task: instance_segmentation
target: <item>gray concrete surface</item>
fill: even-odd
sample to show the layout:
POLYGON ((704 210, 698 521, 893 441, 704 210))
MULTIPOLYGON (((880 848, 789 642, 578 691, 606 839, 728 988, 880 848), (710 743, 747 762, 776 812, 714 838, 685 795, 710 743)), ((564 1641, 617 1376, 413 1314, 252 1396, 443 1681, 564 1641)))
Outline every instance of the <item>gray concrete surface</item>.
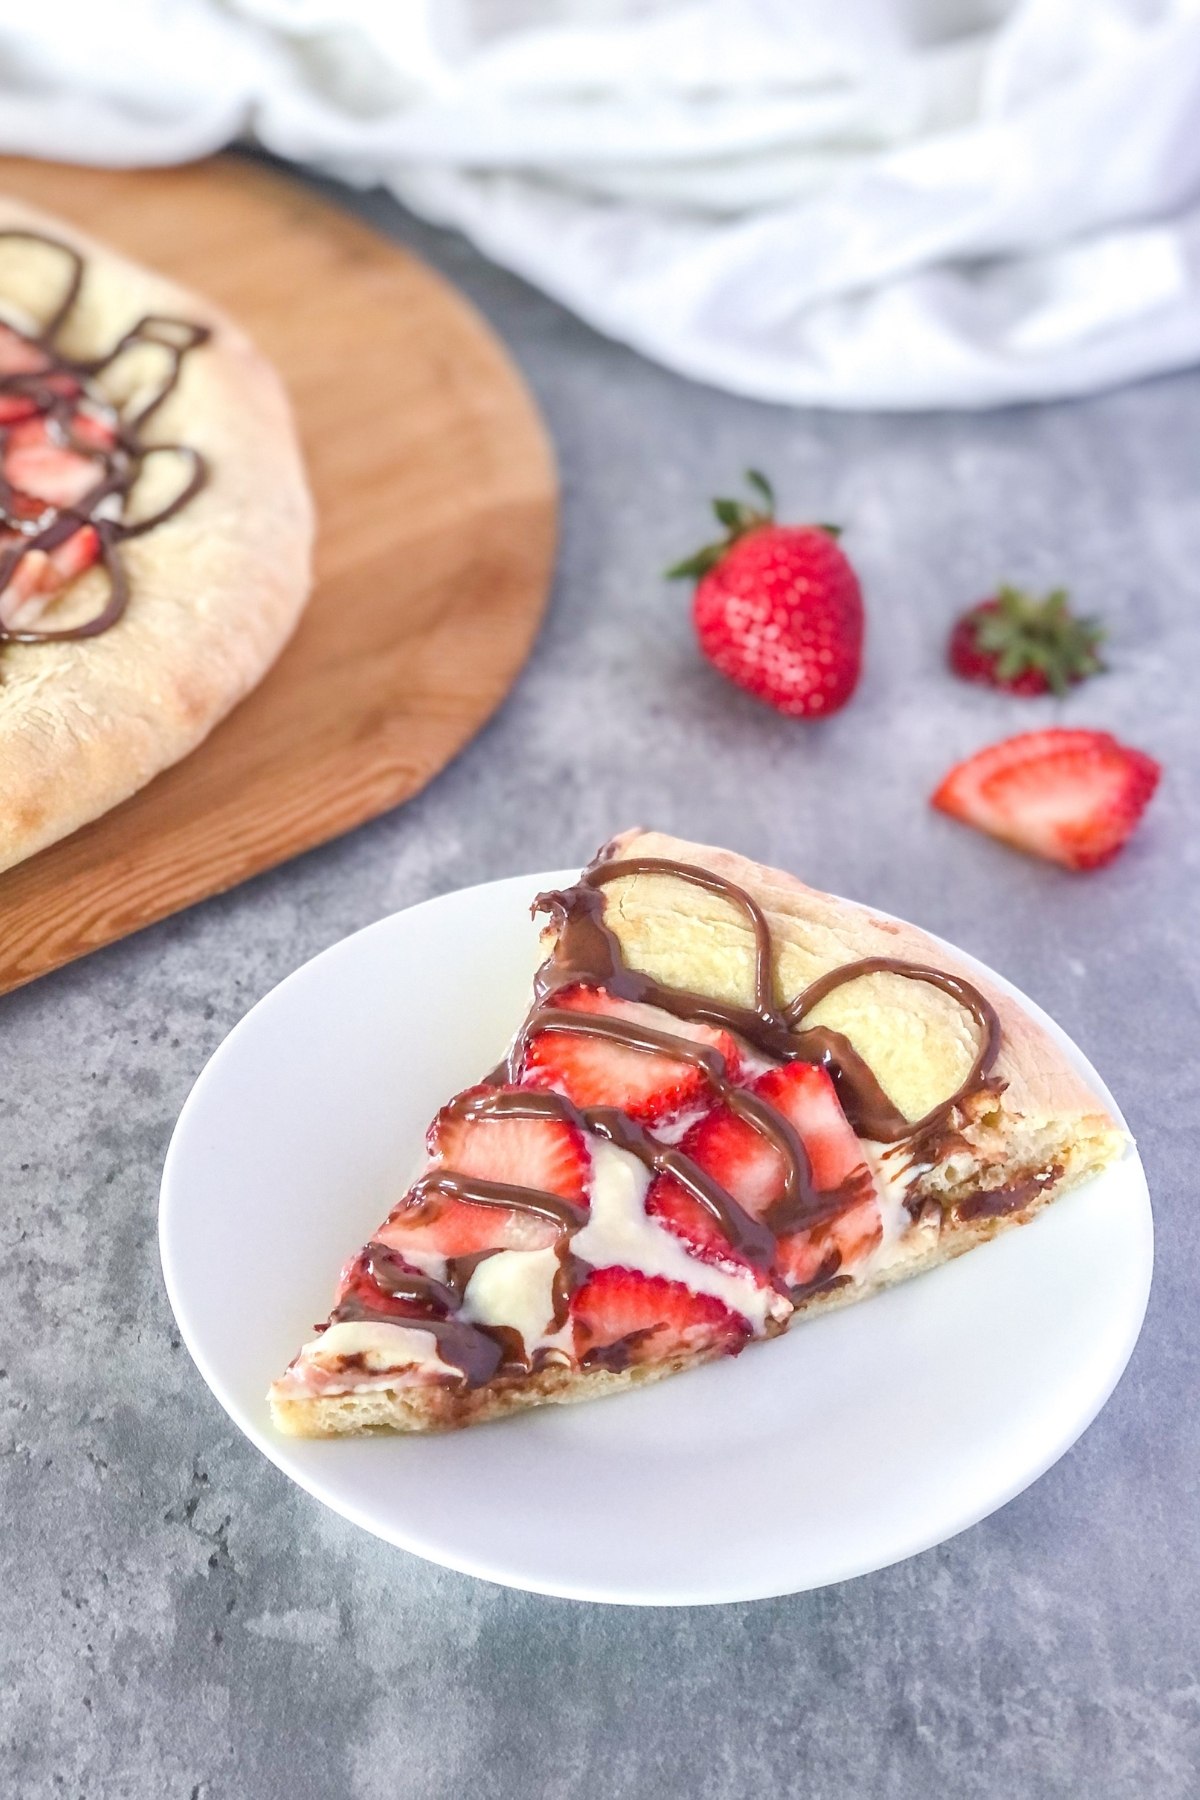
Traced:
MULTIPOLYGON (((1200 373, 1085 401, 989 416, 833 417, 770 409, 685 384, 604 341, 464 247, 373 199, 350 201, 455 278, 491 318, 526 370, 560 450, 564 488, 561 562, 552 612, 526 673, 497 720, 419 800, 344 840, 0 1002, 0 1299, 3 1545, 0 1793, 16 1800, 443 1800, 444 1796, 738 1800, 748 1796, 1184 1800, 1200 1791, 1200 1535, 1196 1533, 1200 1256, 1195 1166, 1200 625, 1200 373), (376 916, 471 881, 570 863, 634 820, 729 844, 933 927, 997 966, 1045 1004, 1098 1062, 1140 1136, 1156 1204, 1159 1266, 1145 1332, 1118 1392, 1080 1444, 1029 1492, 959 1539, 887 1572, 813 1595, 712 1610, 624 1611, 530 1597, 440 1571, 376 1542, 307 1499, 235 1432, 181 1349, 161 1285, 154 1229, 159 1171, 173 1122, 202 1063, 249 1004, 313 953, 376 916), (780 720, 721 683, 695 656, 683 596, 655 573, 704 529, 703 503, 753 461, 772 471, 789 513, 844 521, 870 604, 869 666, 854 705, 816 730, 780 720), (948 761, 995 735, 1057 717, 1111 727, 1162 758, 1168 778, 1141 837, 1112 870, 1081 880, 1022 859, 929 813, 924 798, 948 761), (952 683, 939 664, 948 617, 999 578, 1069 585, 1110 623, 1112 675, 1060 706, 1023 707, 952 683)), ((748 1470, 746 1507, 787 1505, 786 1494, 757 1494, 748 1470)))

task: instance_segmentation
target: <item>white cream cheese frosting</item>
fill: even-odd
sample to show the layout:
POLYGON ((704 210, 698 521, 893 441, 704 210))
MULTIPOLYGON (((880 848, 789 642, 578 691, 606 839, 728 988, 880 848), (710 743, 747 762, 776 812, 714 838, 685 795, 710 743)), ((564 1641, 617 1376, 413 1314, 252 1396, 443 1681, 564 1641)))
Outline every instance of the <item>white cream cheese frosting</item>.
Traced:
POLYGON ((461 1370, 442 1361, 434 1334, 415 1325, 373 1320, 332 1323, 320 1336, 305 1345, 279 1384, 295 1394, 357 1390, 367 1386, 394 1386, 400 1373, 421 1382, 434 1378, 461 1379, 461 1370), (348 1359, 355 1359, 352 1369, 344 1367, 348 1359))
POLYGON ((600 1141, 593 1145, 594 1173, 589 1220, 572 1240, 573 1253, 594 1266, 618 1266, 680 1282, 696 1293, 711 1295, 748 1320, 755 1331, 762 1333, 768 1316, 779 1311, 779 1298, 772 1290, 690 1256, 677 1236, 644 1210, 650 1174, 635 1156, 600 1141))

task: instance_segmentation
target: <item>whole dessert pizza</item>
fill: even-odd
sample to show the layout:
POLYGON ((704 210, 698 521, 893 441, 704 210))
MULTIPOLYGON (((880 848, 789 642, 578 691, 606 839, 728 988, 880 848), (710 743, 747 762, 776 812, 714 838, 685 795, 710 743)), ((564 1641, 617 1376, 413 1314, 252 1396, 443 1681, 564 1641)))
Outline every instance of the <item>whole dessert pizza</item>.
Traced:
POLYGON ((207 302, 13 200, 0 200, 0 813, 0 870, 13 865, 117 804, 195 747, 266 672, 295 625, 309 591, 313 513, 283 385, 239 328, 207 302))
POLYGON ((1019 1226, 1121 1155, 1127 1138, 1044 1030, 1014 1000, 968 970, 927 935, 729 853, 638 830, 610 843, 570 889, 538 895, 546 956, 504 1062, 446 1104, 431 1125, 420 1169, 370 1240, 343 1266, 332 1311, 270 1391, 275 1424, 293 1435, 439 1430, 483 1421, 530 1406, 614 1393, 775 1337, 799 1319, 868 1297, 1019 1226))

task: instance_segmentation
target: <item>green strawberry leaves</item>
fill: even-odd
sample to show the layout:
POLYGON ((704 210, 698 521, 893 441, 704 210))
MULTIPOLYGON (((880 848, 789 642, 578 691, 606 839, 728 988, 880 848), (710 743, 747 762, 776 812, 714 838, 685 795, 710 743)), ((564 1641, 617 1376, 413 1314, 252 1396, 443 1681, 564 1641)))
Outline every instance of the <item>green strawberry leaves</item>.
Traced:
POLYGON ((1070 686, 1104 669, 1099 650, 1105 634, 1096 619, 1074 616, 1069 609, 1067 592, 1059 588, 1040 600, 1006 584, 997 591, 994 607, 971 614, 974 643, 981 653, 995 656, 995 678, 1007 683, 1034 669, 1043 675, 1052 692, 1061 697, 1070 686))
MULTIPOLYGON (((772 484, 761 471, 752 468, 745 471, 745 479, 755 498, 756 504, 727 497, 719 497, 712 502, 712 509, 719 524, 724 527, 726 535, 673 565, 664 572, 667 579, 701 578, 715 567, 737 540, 756 528, 776 522, 776 497, 772 484)), ((840 535, 840 527, 822 523, 817 528, 836 538, 840 535)))

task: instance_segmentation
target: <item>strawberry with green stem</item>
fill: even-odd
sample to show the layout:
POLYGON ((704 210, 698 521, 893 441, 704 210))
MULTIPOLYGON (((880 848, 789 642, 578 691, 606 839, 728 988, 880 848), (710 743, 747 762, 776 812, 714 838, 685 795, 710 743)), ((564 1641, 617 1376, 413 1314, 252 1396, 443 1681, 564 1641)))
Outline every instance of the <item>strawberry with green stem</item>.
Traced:
POLYGON ((1105 634, 1096 620, 1071 614, 1066 591, 1058 588, 1041 600, 1007 584, 991 597, 962 614, 952 629, 947 652, 950 668, 962 678, 1026 697, 1052 692, 1061 697, 1069 688, 1104 669, 1098 651, 1105 634))
POLYGON ((783 526, 775 519, 775 495, 765 476, 752 469, 745 476, 756 497, 754 503, 726 498, 714 500, 713 510, 726 535, 666 571, 670 578, 694 578, 693 619, 701 651, 719 672, 757 698, 790 717, 827 717, 846 703, 856 687, 861 670, 864 618, 859 580, 838 541, 838 528, 828 525, 783 526))

